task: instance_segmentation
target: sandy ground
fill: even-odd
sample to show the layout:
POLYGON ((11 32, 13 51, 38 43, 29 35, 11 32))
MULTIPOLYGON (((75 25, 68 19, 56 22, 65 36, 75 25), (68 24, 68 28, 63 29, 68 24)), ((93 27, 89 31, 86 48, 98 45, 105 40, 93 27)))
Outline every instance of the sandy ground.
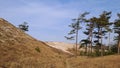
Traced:
MULTIPOLYGON (((69 48, 72 49, 70 48, 75 48, 75 44, 63 42, 46 42, 46 44, 54 48, 59 49, 63 51, 71 54, 68 50, 69 48)), ((83 48, 77 49, 80 51, 85 51, 85 47, 81 47, 83 48)), ((89 52, 90 49, 91 48, 87 48, 89 52)), ((92 51, 94 51, 93 49, 92 51)), ((79 45, 78 46, 79 48, 79 45)))
POLYGON ((50 46, 61 50, 65 52, 69 53, 71 52, 67 51, 69 48, 73 48, 75 45, 71 43, 59 42, 46 42, 46 44, 50 46))

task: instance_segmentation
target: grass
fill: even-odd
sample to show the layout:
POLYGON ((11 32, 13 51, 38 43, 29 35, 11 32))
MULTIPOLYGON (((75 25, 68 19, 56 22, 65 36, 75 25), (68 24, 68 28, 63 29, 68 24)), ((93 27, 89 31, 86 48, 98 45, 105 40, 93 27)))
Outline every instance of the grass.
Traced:
POLYGON ((69 60, 69 64, 70 64, 72 68, 119 68, 120 66, 120 62, 119 64, 120 60, 119 57, 120 59, 120 55, 110 55, 112 56, 108 56, 93 58, 84 57, 70 58, 69 60))
POLYGON ((11 24, 4 20, 1 20, 0 18, 0 68, 64 68, 68 67, 71 68, 119 68, 120 66, 120 55, 116 55, 101 57, 93 58, 89 58, 84 56, 80 57, 80 56, 76 58, 74 57, 70 58, 66 58, 68 57, 68 54, 54 48, 52 48, 48 46, 43 42, 37 40, 33 38, 27 34, 17 28, 11 24), (39 52, 40 50, 40 54, 39 52))
POLYGON ((64 61, 66 57, 65 54, 62 54, 64 53, 53 48, 49 47, 44 43, 33 38, 27 34, 22 31, 11 24, 4 20, 0 20, 0 68, 64 68, 65 66, 64 61), (37 51, 35 50, 36 48, 37 46, 37 51))

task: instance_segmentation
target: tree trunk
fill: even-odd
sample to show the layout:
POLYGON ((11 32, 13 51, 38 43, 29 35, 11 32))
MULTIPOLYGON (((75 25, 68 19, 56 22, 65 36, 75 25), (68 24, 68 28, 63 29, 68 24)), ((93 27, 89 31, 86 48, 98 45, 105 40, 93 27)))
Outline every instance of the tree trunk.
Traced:
POLYGON ((86 45, 86 49, 85 50, 87 56, 88 54, 87 51, 88 53, 87 48, 87 43, 86 45))
POLYGON ((111 51, 110 42, 110 33, 109 31, 109 36, 108 41, 109 51, 111 51))
MULTIPOLYGON (((88 45, 88 57, 90 55, 91 47, 89 46, 91 46, 89 42, 88 45)), ((88 39, 90 42, 90 33, 88 39)))
POLYGON ((103 51, 102 40, 102 27, 100 31, 101 39, 101 56, 103 56, 103 51))
POLYGON ((91 41, 90 45, 91 49, 91 55, 92 53, 92 41, 93 35, 92 37, 92 32, 91 30, 91 34, 90 37, 91 35, 90 41, 91 41))
POLYGON ((92 54, 92 32, 93 28, 92 25, 94 24, 90 24, 89 36, 88 38, 90 42, 89 44, 90 48, 90 54, 92 54))
MULTIPOLYGON (((98 25, 98 36, 101 36, 99 35, 100 33, 100 27, 98 25)), ((98 52, 100 52, 100 48, 98 47, 101 45, 97 45, 98 52)), ((100 43, 100 39, 98 37, 98 43, 100 43)))
POLYGON ((78 30, 76 30, 76 58, 77 56, 77 49, 78 37, 78 30))
POLYGON ((118 44, 118 54, 120 54, 120 35, 119 33, 118 44))
POLYGON ((102 41, 102 37, 101 39, 101 56, 103 56, 103 48, 102 41))
POLYGON ((120 40, 118 43, 118 54, 120 54, 120 40))

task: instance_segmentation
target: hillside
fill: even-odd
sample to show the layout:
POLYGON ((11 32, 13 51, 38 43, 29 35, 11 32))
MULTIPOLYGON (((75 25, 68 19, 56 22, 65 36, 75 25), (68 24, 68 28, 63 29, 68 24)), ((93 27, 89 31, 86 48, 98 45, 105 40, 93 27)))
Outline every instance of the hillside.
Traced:
POLYGON ((56 50, 52 48, 47 46, 44 42, 40 41, 37 40, 33 38, 19 29, 14 26, 7 21, 1 18, 0 19, 0 68, 64 68, 65 66, 64 62, 65 56, 56 50))

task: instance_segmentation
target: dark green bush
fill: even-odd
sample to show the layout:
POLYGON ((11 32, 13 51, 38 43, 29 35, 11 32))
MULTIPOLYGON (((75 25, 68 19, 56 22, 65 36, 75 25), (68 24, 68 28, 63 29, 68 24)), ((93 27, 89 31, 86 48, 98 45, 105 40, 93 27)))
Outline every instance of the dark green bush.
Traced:
POLYGON ((35 50, 40 53, 41 52, 39 47, 36 47, 35 50))
POLYGON ((105 54, 103 55, 112 55, 116 53, 112 51, 108 51, 103 53, 105 54))
POLYGON ((112 45, 111 48, 111 52, 116 53, 117 53, 117 49, 118 51, 117 46, 118 45, 112 45))

